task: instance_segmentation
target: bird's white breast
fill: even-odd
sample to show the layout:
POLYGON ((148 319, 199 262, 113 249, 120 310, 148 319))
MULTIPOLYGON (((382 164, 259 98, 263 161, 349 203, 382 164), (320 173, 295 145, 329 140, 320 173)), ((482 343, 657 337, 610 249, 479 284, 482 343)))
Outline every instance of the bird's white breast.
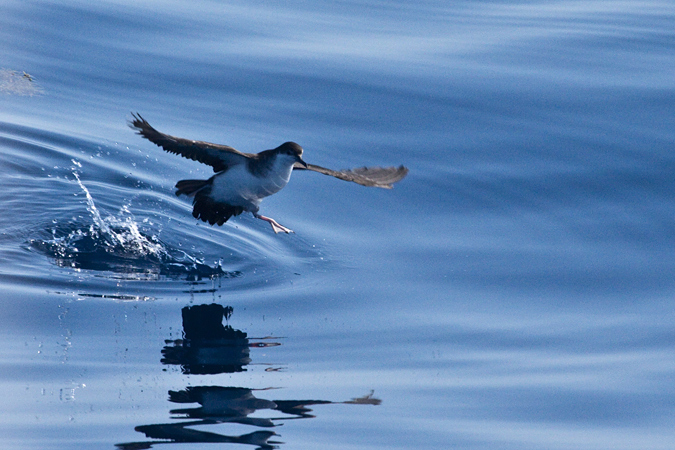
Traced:
POLYGON ((289 181, 293 165, 284 158, 277 158, 273 167, 268 173, 266 177, 257 177, 250 173, 245 164, 235 165, 225 172, 214 177, 210 196, 215 200, 237 206, 241 206, 248 210, 256 210, 261 200, 266 197, 280 191, 289 181))

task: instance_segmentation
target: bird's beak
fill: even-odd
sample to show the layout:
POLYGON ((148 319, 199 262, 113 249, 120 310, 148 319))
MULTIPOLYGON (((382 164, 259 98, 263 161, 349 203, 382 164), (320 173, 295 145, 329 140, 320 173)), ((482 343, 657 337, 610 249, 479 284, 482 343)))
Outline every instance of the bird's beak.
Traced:
POLYGON ((296 158, 297 162, 299 162, 306 170, 308 167, 307 163, 303 160, 301 156, 297 156, 296 158))

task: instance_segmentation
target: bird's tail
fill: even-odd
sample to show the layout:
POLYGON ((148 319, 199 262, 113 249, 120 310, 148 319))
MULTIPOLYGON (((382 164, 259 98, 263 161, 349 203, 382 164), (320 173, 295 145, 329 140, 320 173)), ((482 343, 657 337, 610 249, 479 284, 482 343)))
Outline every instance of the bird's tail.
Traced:
POLYGON ((178 181, 175 187, 177 188, 176 194, 177 196, 182 195, 190 196, 191 197, 206 187, 211 185, 211 179, 207 180, 184 180, 178 181))
POLYGON ((239 215, 244 211, 243 207, 230 205, 225 203, 220 203, 215 201, 207 195, 203 195, 198 193, 193 202, 193 209, 192 216, 212 225, 223 225, 230 217, 239 215))

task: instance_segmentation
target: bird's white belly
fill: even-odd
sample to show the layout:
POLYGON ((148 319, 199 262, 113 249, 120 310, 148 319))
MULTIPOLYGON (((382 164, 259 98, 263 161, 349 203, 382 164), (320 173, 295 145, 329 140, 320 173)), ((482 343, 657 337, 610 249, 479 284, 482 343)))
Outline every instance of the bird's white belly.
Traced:
POLYGON ((258 206, 263 198, 273 194, 281 190, 289 181, 292 168, 279 172, 271 171, 267 177, 260 178, 256 177, 249 172, 245 165, 236 165, 222 174, 218 174, 214 177, 211 192, 211 196, 214 200, 236 206, 241 206, 248 210, 257 210, 258 206))

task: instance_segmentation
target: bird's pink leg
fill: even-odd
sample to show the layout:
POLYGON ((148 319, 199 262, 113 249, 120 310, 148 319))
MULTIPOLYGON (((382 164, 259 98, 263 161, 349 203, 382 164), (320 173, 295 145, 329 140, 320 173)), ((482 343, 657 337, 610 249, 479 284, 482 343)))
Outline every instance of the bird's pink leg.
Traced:
POLYGON ((281 225, 273 219, 268 217, 256 214, 254 214, 254 217, 267 222, 270 223, 275 234, 281 232, 290 233, 294 233, 294 231, 281 225))

